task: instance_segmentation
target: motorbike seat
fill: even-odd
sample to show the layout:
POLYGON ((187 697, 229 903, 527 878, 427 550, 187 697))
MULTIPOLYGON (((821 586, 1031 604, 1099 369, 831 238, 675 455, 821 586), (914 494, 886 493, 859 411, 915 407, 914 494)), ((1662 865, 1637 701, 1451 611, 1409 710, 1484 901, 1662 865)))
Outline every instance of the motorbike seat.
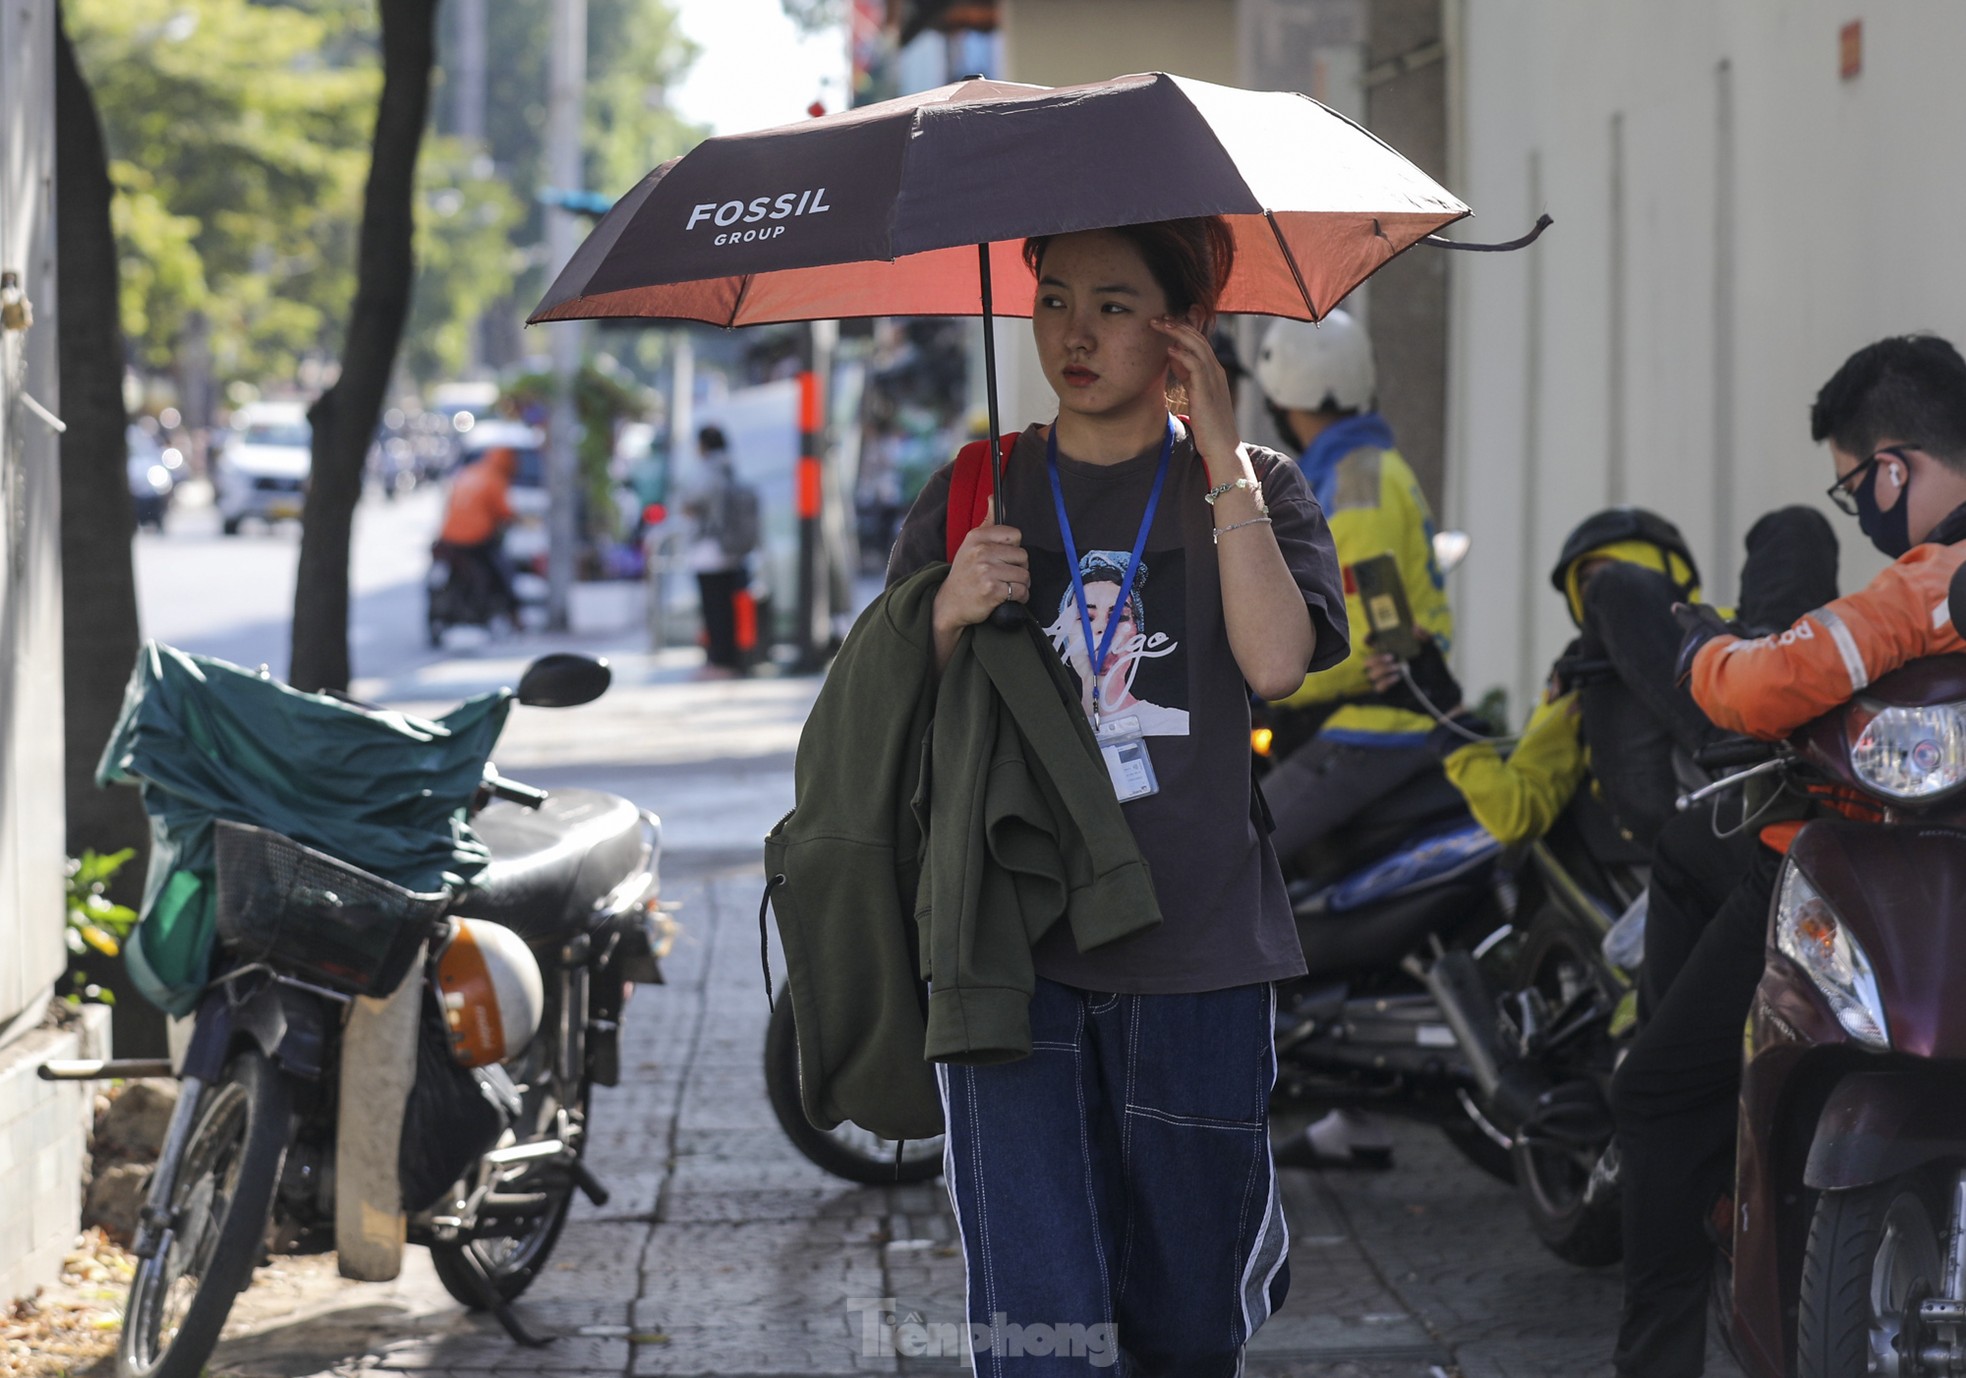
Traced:
POLYGON ((639 811, 630 801, 606 792, 571 788, 554 790, 538 810, 494 800, 472 819, 472 827, 491 850, 492 860, 455 906, 456 913, 508 926, 536 949, 551 948, 587 927, 595 905, 642 865, 645 843, 639 811))
POLYGON ((1343 826, 1285 862, 1293 899, 1316 893, 1350 873, 1388 855, 1417 836, 1469 817, 1466 799, 1441 770, 1432 770, 1360 811, 1343 826))
POLYGON ((1299 914, 1296 926, 1309 976, 1326 978, 1350 972, 1391 967, 1433 935, 1445 935, 1457 922, 1478 911, 1485 892, 1486 876, 1460 877, 1440 886, 1397 897, 1389 901, 1345 914, 1299 914))

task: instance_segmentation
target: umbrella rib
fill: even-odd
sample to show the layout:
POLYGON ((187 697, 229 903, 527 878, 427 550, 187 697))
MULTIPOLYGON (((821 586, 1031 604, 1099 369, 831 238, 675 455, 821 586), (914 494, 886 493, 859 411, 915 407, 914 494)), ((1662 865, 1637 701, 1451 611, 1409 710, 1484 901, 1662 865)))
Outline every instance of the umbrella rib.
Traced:
POLYGON ((745 300, 748 295, 752 283, 756 275, 751 272, 743 275, 739 291, 731 309, 725 328, 730 329, 735 328, 745 300))
POLYGON ((1300 269, 1273 213, 1266 209, 1263 214, 1272 231, 1280 250, 1313 321, 1319 320, 1319 312, 1312 299, 1300 269))

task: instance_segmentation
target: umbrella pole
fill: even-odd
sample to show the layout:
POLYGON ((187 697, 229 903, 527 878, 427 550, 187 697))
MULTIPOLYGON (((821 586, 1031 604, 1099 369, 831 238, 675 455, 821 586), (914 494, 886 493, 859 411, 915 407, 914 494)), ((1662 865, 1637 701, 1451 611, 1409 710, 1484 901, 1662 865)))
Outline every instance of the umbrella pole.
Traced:
MULTIPOLYGON (((993 322, 993 298, 990 247, 987 242, 978 244, 988 419, 988 444, 992 469, 992 521, 1000 526, 1003 522, 1002 495, 1004 477, 1003 450, 999 440, 1000 424, 993 322)), ((1016 602, 1007 601, 994 608, 991 619, 994 625, 1006 629, 1015 627, 1024 619, 1024 609, 1016 602)))
POLYGON ((978 247, 988 419, 988 439, 991 455, 993 484, 992 493, 992 515, 994 524, 1002 524, 1003 455, 999 441, 1000 425, 996 359, 993 324, 993 285, 989 243, 980 243, 978 247))

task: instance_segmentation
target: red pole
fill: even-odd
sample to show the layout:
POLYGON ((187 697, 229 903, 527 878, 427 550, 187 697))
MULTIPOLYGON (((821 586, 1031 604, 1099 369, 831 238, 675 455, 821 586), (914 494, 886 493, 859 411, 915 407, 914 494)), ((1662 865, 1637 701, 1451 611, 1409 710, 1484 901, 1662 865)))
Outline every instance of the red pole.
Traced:
POLYGON ((818 373, 808 370, 799 375, 800 456, 796 472, 796 510, 798 521, 798 630, 796 647, 800 669, 818 670, 829 637, 820 625, 823 614, 819 595, 825 573, 821 565, 824 548, 820 530, 823 490, 823 477, 820 457, 823 445, 823 418, 818 373))

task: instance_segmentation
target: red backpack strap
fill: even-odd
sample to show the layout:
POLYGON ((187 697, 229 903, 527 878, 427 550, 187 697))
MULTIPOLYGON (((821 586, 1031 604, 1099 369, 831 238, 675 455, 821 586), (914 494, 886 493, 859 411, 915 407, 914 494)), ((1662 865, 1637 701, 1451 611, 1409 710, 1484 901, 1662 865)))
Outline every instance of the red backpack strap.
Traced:
MULTIPOLYGON (((971 530, 990 521, 995 478, 988 442, 978 440, 960 448, 953 467, 945 523, 945 558, 952 563, 964 539, 971 530)), ((1001 436, 999 443, 1003 459, 1007 463, 1019 433, 1001 436)))

